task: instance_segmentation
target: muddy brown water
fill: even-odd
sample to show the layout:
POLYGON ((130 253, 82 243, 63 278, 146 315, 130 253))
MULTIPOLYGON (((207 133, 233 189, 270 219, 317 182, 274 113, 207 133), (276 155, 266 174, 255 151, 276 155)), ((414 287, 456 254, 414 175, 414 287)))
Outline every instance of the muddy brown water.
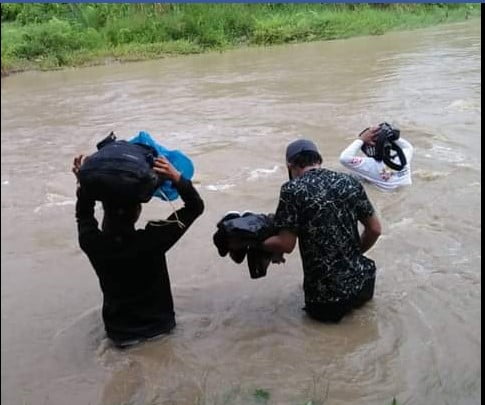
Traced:
MULTIPOLYGON (((481 394, 481 247, 481 139, 481 35, 479 20, 427 29, 345 40, 242 50, 146 62, 43 73, 27 73, 2 79, 1 202, 1 396, 2 404, 104 404, 289 404, 322 403, 329 405, 388 405, 395 396, 402 404, 479 405, 481 394), (413 163, 413 186, 387 195, 365 186, 384 223, 384 235, 369 255, 379 264, 375 300, 336 325, 317 324, 304 316, 301 262, 296 251, 284 265, 271 267, 266 278, 251 281, 247 269, 219 257, 210 240, 217 221, 226 210, 274 211, 280 184, 287 179, 282 160, 286 143, 302 135, 319 143, 327 167, 339 170, 338 154, 364 126, 384 120, 396 122, 417 150, 413 163), (95 143, 113 129, 124 139, 144 129, 170 148, 181 148, 195 160, 197 186, 206 202, 206 212, 168 256, 178 324, 172 335, 125 352, 112 348, 106 340, 100 316, 101 295, 95 275, 77 244, 74 220, 74 180, 69 171, 73 154, 93 151, 95 143)), ((170 214, 170 206, 154 199, 146 206, 140 223, 170 214)))

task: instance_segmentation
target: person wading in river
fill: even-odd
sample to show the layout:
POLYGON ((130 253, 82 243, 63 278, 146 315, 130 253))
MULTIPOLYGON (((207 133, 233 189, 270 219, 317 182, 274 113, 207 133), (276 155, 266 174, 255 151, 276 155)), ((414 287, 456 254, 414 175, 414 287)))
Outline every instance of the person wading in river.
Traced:
POLYGON ((287 146, 286 159, 290 180, 281 187, 279 202, 274 221, 278 234, 265 240, 262 245, 265 250, 275 253, 292 253, 298 239, 304 274, 305 310, 310 317, 322 321, 339 322, 343 316, 354 308, 362 305, 373 297, 376 269, 374 261, 362 255, 374 245, 381 233, 381 225, 361 183, 349 175, 335 172, 321 168, 322 158, 315 144, 311 141, 301 139, 293 142, 287 146), (365 227, 359 236, 358 221, 365 227))
POLYGON ((412 184, 411 173, 411 163, 413 156, 413 146, 406 140, 401 137, 394 142, 402 151, 406 162, 402 167, 389 167, 389 163, 382 159, 377 159, 376 157, 362 156, 360 153, 364 144, 375 148, 377 139, 380 131, 379 125, 365 130, 359 135, 358 139, 352 142, 340 155, 340 163, 351 171, 355 175, 359 178, 373 184, 381 191, 392 191, 403 186, 407 186, 412 184))
MULTIPOLYGON (((78 182, 76 212, 80 247, 87 255, 98 277, 103 295, 103 318, 108 337, 119 347, 126 347, 168 332, 175 327, 175 317, 170 283, 165 256, 166 252, 176 243, 198 216, 202 214, 204 207, 202 200, 190 181, 186 179, 163 156, 155 159, 153 170, 162 177, 172 181, 186 205, 164 221, 148 222, 144 230, 135 230, 135 224, 141 212, 141 204, 121 205, 103 204, 104 214, 102 230, 98 229, 98 223, 94 215, 95 201, 88 197, 78 182)), ((77 178, 83 157, 79 156, 74 161, 72 169, 77 178)))

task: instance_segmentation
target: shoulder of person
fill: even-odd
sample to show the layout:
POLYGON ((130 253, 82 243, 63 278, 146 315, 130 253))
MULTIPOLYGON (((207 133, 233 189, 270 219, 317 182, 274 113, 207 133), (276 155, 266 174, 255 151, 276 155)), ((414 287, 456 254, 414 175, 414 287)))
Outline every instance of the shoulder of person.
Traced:
POLYGON ((280 198, 288 199, 297 198, 300 193, 305 187, 303 187, 299 177, 288 181, 284 183, 281 187, 280 192, 280 198))
POLYGON ((294 190, 297 186, 297 184, 298 178, 290 180, 289 180, 282 184, 281 189, 281 191, 289 191, 294 190))
POLYGON ((341 175, 341 179, 350 187, 356 188, 360 188, 363 187, 362 183, 359 177, 356 175, 352 173, 338 173, 341 175))
POLYGON ((344 171, 330 170, 326 169, 326 174, 331 176, 334 180, 341 181, 352 181, 356 178, 354 174, 345 172, 344 171))

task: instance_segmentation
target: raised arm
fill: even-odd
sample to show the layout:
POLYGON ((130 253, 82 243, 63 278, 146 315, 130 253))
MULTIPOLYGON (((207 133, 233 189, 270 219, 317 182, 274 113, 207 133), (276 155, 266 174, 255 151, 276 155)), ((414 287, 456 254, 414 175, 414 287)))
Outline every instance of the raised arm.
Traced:
POLYGON ((204 205, 203 201, 190 180, 185 179, 181 175, 165 158, 161 157, 155 161, 154 169, 159 175, 172 181, 180 195, 184 203, 184 207, 176 211, 165 220, 157 222, 149 222, 146 227, 146 234, 149 239, 148 243, 157 245, 164 251, 170 249, 182 236, 197 217, 201 215, 204 209, 204 205))
POLYGON ((371 176, 374 174, 372 170, 373 164, 373 158, 359 155, 359 153, 364 143, 374 146, 375 144, 375 138, 379 127, 370 127, 360 134, 358 139, 352 142, 341 154, 339 159, 341 164, 350 170, 366 176, 371 176))
MULTIPOLYGON (((75 213, 77 223, 79 244, 84 251, 90 250, 93 246, 97 246, 98 240, 100 235, 100 231, 98 227, 98 223, 94 215, 95 202, 80 186, 78 181, 76 193, 77 197, 75 213)), ((84 159, 84 155, 78 155, 74 160, 72 170, 76 177, 78 177, 79 169, 84 159)))
POLYGON ((365 158, 361 156, 358 156, 360 150, 364 143, 361 139, 357 139, 350 144, 347 148, 343 150, 341 154, 339 159, 341 164, 347 168, 352 169, 359 166, 365 158))

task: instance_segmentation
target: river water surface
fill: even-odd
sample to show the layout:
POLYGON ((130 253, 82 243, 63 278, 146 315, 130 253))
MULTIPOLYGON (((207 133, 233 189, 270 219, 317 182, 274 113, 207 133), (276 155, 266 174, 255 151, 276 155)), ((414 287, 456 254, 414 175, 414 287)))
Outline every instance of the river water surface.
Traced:
MULTIPOLYGON (((388 405, 395 396, 401 404, 479 405, 481 394, 481 247, 481 138, 481 22, 474 21, 382 36, 264 48, 256 48, 146 62, 43 73, 26 73, 2 79, 1 148, 1 401, 6 405, 169 404, 177 405, 248 404, 303 405, 310 401, 332 405, 388 405), (403 136, 415 145, 412 187, 389 195, 365 186, 385 226, 383 236, 369 255, 379 264, 375 300, 334 326, 313 322, 304 315, 301 264, 297 251, 283 265, 270 267, 266 278, 251 281, 247 269, 219 256, 211 241, 216 222, 226 210, 275 211, 279 189, 287 174, 283 165, 285 145, 300 135, 315 140, 321 148, 326 168, 342 170, 337 159, 341 151, 365 126, 387 120, 400 124, 403 136), (74 218, 74 179, 69 169, 74 154, 87 153, 112 129, 123 139, 145 129, 170 148, 182 148, 196 163, 195 183, 206 202, 206 212, 168 256, 178 324, 173 334, 124 352, 112 348, 105 338, 100 313, 101 295, 94 272, 78 246, 74 218)), ((139 223, 169 215, 170 205, 153 200, 146 207, 139 223)))

